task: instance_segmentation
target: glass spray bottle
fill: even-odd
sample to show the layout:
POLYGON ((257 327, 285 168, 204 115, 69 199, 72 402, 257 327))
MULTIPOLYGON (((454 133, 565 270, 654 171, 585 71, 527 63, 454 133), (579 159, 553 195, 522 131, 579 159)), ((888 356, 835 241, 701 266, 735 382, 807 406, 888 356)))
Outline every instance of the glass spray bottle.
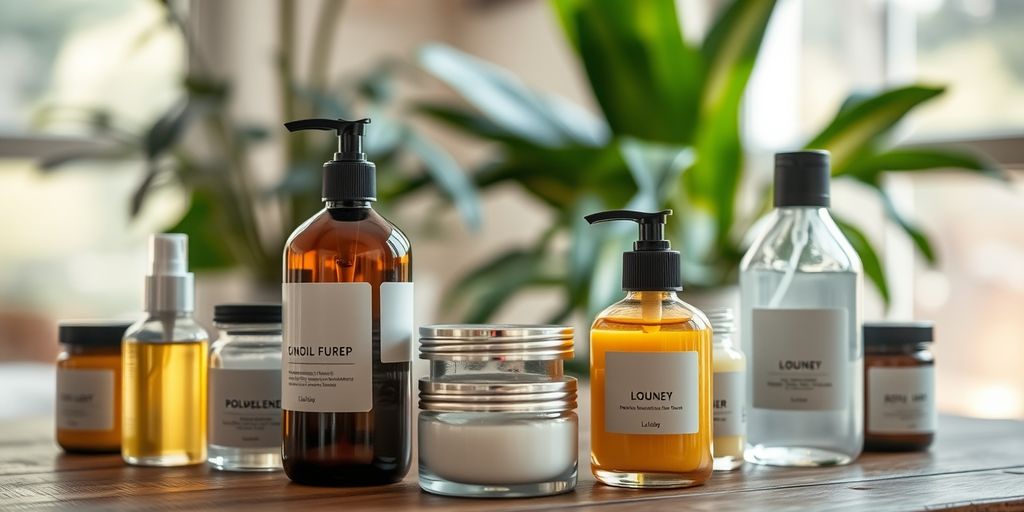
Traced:
POLYGON ((775 162, 774 205, 769 225, 744 256, 740 272, 742 348, 748 357, 748 439, 746 460, 760 464, 791 466, 817 466, 849 463, 859 455, 863 442, 862 377, 863 355, 860 326, 862 271, 860 259, 829 214, 829 154, 823 150, 776 154, 775 162))
POLYGON ((676 292, 682 290, 680 256, 664 237, 664 227, 669 210, 660 212, 608 211, 586 216, 589 223, 619 220, 633 221, 639 225, 639 237, 632 250, 623 254, 622 289, 628 293, 624 299, 608 307, 597 316, 591 328, 591 467, 596 479, 608 485, 634 488, 683 487, 702 484, 712 473, 712 335, 710 323, 702 312, 679 299, 676 292))
POLYGON ((285 244, 284 257, 283 311, 284 331, 282 382, 283 438, 282 460, 287 476, 296 482, 314 485, 371 485, 397 482, 405 476, 411 464, 413 293, 411 244, 404 234, 370 206, 376 200, 375 167, 362 151, 362 137, 369 118, 357 121, 310 119, 286 123, 288 130, 336 130, 339 149, 323 168, 323 197, 325 208, 297 228, 285 244))
POLYGON ((206 421, 207 352, 208 334, 193 318, 194 304, 194 275, 188 271, 187 236, 183 234, 158 234, 150 238, 150 272, 145 281, 145 309, 147 317, 133 325, 125 334, 122 353, 122 457, 128 464, 153 466, 177 466, 203 463, 206 459, 206 421))

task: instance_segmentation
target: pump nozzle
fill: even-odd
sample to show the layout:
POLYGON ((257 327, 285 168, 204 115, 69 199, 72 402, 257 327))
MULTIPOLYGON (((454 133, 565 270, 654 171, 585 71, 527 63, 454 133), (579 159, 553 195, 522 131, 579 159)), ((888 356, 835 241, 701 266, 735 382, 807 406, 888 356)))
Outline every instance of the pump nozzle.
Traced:
POLYGON ((298 120, 285 123, 285 127, 292 132, 307 130, 335 130, 338 138, 338 148, 332 159, 324 164, 323 187, 322 200, 327 201, 342 201, 347 200, 376 201, 375 165, 368 161, 362 147, 362 138, 365 133, 365 126, 371 122, 369 118, 354 120, 314 118, 298 120))
POLYGON ((341 119, 314 118, 293 121, 285 123, 285 127, 291 132, 306 130, 335 130, 338 138, 338 150, 334 161, 366 161, 366 156, 362 151, 362 138, 365 133, 365 125, 370 123, 370 118, 365 118, 352 121, 341 119))
POLYGON ((610 210, 585 216, 586 220, 592 224, 610 221, 625 220, 637 223, 639 229, 638 238, 633 245, 633 251, 623 252, 622 289, 632 291, 682 291, 680 254, 676 251, 672 251, 670 243, 665 237, 665 224, 672 211, 666 210, 651 213, 626 210, 610 210))

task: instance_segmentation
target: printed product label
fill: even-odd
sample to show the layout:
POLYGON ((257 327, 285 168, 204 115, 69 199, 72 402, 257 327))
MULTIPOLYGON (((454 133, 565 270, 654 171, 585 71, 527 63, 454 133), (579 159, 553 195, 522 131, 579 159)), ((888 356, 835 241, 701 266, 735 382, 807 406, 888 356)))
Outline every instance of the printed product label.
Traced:
POLYGON ((413 282, 385 282, 380 285, 380 359, 382 363, 408 362, 412 361, 414 321, 413 312, 413 282))
POLYGON ((282 432, 281 401, 281 371, 270 369, 238 369, 210 368, 209 383, 209 442, 213 445, 242 448, 274 447, 280 445, 282 432))
POLYGON ((934 366, 915 368, 869 368, 867 377, 868 381, 868 421, 867 430, 874 433, 930 433, 936 431, 937 415, 934 392, 934 366))
POLYGON ((372 409, 372 296, 370 283, 284 283, 283 288, 283 349, 282 404, 284 409, 303 412, 366 412, 372 409))
POLYGON ((699 431, 699 380, 697 351, 681 352, 606 352, 605 397, 605 427, 608 432, 626 434, 691 434, 699 431))
POLYGON ((754 309, 752 313, 753 407, 780 410, 833 410, 846 408, 849 400, 849 325, 846 309, 754 309))
POLYGON ((714 374, 713 385, 713 418, 714 436, 737 436, 744 435, 746 430, 745 401, 745 373, 740 371, 720 372, 714 374))
POLYGON ((57 402, 56 421, 58 428, 70 430, 85 430, 108 431, 114 428, 115 403, 114 405, 115 379, 114 370, 77 369, 57 369, 57 402))

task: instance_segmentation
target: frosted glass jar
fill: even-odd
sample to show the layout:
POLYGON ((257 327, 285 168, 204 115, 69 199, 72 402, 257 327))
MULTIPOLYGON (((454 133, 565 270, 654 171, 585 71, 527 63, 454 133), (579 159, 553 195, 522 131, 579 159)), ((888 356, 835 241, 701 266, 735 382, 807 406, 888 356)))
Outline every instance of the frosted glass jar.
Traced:
POLYGON ((436 494, 473 497, 525 497, 557 494, 573 490, 577 480, 578 452, 578 419, 576 413, 576 381, 569 376, 559 381, 539 383, 510 382, 505 384, 459 383, 435 383, 426 378, 420 381, 421 396, 419 422, 419 481, 423 489, 436 494))
POLYGON ((435 494, 469 497, 525 497, 549 495, 572 491, 577 483, 578 454, 577 381, 563 375, 563 360, 573 357, 573 328, 560 326, 497 325, 437 325, 420 328, 421 358, 431 360, 431 377, 419 380, 421 414, 418 421, 419 479, 421 488, 435 494))

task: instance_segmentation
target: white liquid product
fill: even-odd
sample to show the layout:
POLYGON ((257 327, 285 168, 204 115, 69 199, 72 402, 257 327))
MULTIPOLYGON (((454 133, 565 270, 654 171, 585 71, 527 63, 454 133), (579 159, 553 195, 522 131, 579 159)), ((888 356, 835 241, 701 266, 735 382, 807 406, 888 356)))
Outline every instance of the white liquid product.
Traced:
POLYGON ((449 413, 439 416, 423 416, 419 423, 420 463, 436 476, 453 482, 488 485, 514 485, 553 481, 576 471, 578 426, 576 415, 570 412, 566 414, 538 415, 479 413, 449 413))

